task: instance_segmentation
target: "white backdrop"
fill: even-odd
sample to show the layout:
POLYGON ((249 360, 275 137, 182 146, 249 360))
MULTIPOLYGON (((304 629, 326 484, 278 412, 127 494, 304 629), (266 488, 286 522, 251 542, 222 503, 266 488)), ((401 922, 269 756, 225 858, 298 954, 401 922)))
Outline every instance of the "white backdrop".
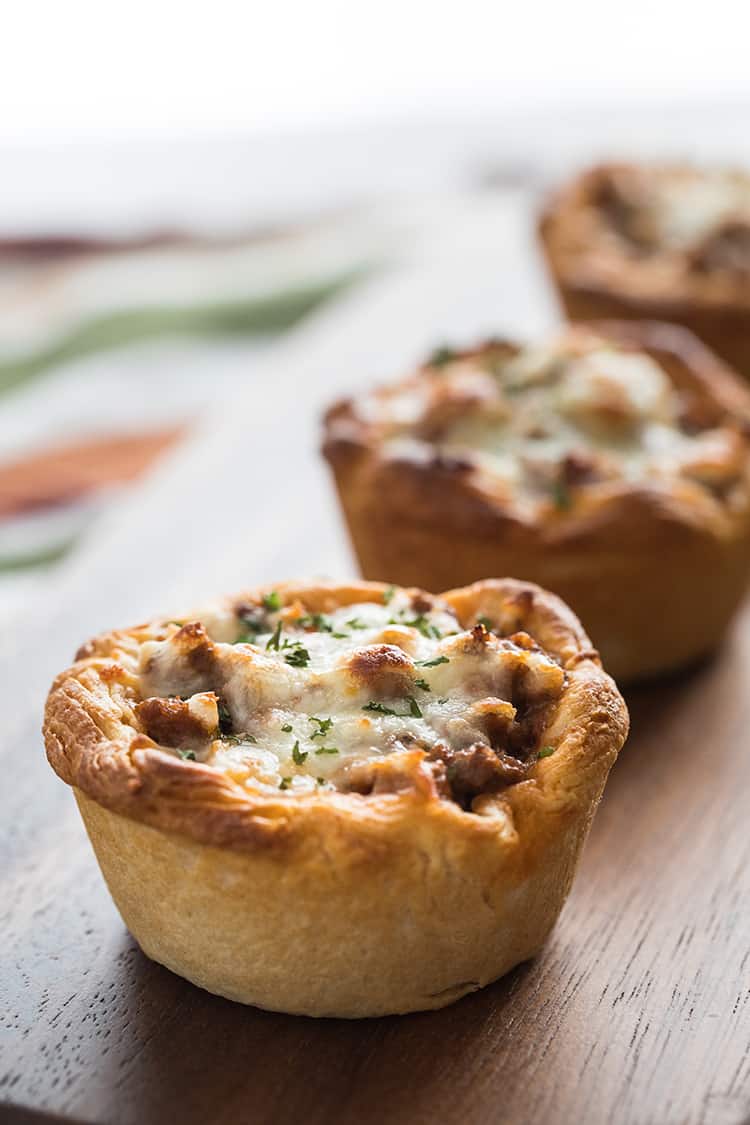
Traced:
POLYGON ((459 114, 545 106, 559 109, 571 101, 642 103, 656 99, 681 100, 747 94, 750 89, 748 58, 750 7, 745 0, 714 0, 709 4, 670 0, 629 0, 624 4, 605 4, 598 0, 547 2, 387 0, 366 4, 352 0, 215 0, 210 4, 181 0, 137 0, 117 5, 96 0, 11 0, 3 9, 3 63, 0 74, 0 140, 92 135, 111 138, 124 133, 278 129, 347 123, 369 117, 459 114))

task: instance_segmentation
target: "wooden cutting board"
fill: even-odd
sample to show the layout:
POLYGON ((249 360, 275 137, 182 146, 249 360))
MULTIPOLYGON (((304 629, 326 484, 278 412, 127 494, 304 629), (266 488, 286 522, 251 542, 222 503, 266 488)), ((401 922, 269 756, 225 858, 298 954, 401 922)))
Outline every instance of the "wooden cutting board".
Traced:
POLYGON ((0 639, 0 682, 3 700, 0 1018, 0 1122, 79 1121, 131 1125, 308 1122, 495 1124, 739 1125, 750 1120, 750 617, 745 611, 717 659, 687 675, 630 694, 633 733, 611 777, 568 905, 543 954, 501 981, 441 1012, 358 1022, 294 1018, 244 1008, 202 992, 144 958, 125 929, 107 894, 69 793, 45 765, 38 730, 46 684, 89 632, 232 586, 293 574, 345 574, 351 565, 326 473, 317 461, 314 417, 330 396, 398 367, 438 339, 486 331, 490 317, 524 320, 517 271, 501 275, 485 257, 457 270, 454 259, 373 287, 320 318, 248 376, 248 387, 222 421, 177 454, 62 575, 42 603, 30 608, 18 632, 0 639))

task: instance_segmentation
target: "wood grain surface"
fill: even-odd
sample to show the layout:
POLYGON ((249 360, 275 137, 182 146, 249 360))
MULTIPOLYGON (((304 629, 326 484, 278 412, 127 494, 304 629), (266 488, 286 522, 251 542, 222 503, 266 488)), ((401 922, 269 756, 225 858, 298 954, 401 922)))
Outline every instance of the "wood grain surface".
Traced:
POLYGON ((318 464, 313 417, 332 394, 382 372, 435 340, 438 323, 459 335, 484 329, 493 308, 521 318, 514 296, 474 263, 475 298, 470 308, 454 268, 432 269, 354 296, 267 360, 218 438, 212 427, 174 457, 65 572, 43 603, 30 608, 20 633, 0 638, 0 679, 3 707, 0 1027, 0 1120, 25 1123, 55 1119, 123 1125, 273 1123, 535 1123, 645 1125, 739 1125, 750 1120, 750 692, 750 612, 744 613, 716 659, 687 675, 631 694, 633 733, 611 777, 569 903, 543 954, 496 984, 440 1012, 357 1022, 288 1017, 245 1008, 206 994, 144 958, 126 931, 108 897, 68 789, 52 775, 41 752, 40 709, 47 682, 89 632, 232 585, 291 574, 344 573, 350 564, 326 474, 318 464))

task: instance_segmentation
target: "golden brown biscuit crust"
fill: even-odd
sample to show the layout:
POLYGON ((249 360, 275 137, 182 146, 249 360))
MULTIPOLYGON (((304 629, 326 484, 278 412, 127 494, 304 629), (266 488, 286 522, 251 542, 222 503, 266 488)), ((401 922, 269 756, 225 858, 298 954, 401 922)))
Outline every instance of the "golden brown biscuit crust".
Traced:
MULTIPOLYGON (((573 321, 625 319, 662 321, 686 327, 744 377, 750 377, 750 274, 727 269, 695 268, 694 257, 657 251, 645 258, 615 236, 602 201, 619 174, 649 176, 650 169, 623 163, 605 163, 589 169, 550 197, 540 215, 538 229, 541 244, 566 314, 573 321)), ((653 174, 692 171, 685 166, 653 169, 653 174)))
MULTIPOLYGON (((360 416, 357 400, 344 400, 326 413, 324 453, 331 466, 356 552, 364 575, 435 590, 472 582, 487 574, 516 573, 555 591, 575 610, 602 653, 605 665, 619 682, 653 676, 697 660, 716 646, 746 589, 750 566, 750 396, 743 382, 692 335, 672 324, 611 322, 571 325, 567 339, 594 337, 652 356, 677 388, 688 395, 695 415, 732 432, 741 467, 729 500, 681 477, 607 481, 581 488, 571 509, 559 511, 551 504, 532 515, 520 508, 506 484, 460 457, 400 458, 383 454, 381 429, 360 416)), ((502 346, 513 356, 519 347, 504 341, 496 341, 457 355, 468 358, 502 346)), ((419 372, 402 385, 416 384, 419 372)))
MULTIPOLYGON (((166 754, 134 729, 138 687, 133 664, 136 645, 159 630, 159 623, 104 635, 83 648, 80 660, 55 680, 47 704, 43 734, 54 771, 73 787, 108 885, 128 925, 148 954, 209 990, 260 1006, 315 1015, 370 1015, 440 1006, 488 982, 540 949, 566 897, 581 846, 610 768, 627 734, 627 711, 574 615, 557 598, 531 585, 507 579, 482 583, 444 595, 462 623, 487 614, 505 634, 524 629, 561 663, 567 682, 541 739, 555 744, 556 752, 533 763, 524 781, 475 799, 473 812, 439 795, 420 754, 414 754, 410 784, 391 792, 256 796, 212 768, 166 754)), ((282 601, 298 599, 313 613, 384 596, 384 584, 362 583, 350 586, 276 586, 282 601)))

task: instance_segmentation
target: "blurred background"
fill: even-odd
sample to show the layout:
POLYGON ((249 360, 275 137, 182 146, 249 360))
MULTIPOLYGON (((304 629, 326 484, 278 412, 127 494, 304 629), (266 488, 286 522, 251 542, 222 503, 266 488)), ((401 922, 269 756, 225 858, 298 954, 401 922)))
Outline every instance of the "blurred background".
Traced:
MULTIPOLYGON (((747 5, 720 0, 707 7, 638 0, 620 8, 593 3, 503 5, 466 0, 460 5, 384 0, 374 7, 340 2, 201 5, 134 1, 124 8, 86 2, 40 3, 31 0, 6 12, 0 101, 0 624, 18 620, 68 566, 85 575, 86 560, 103 540, 160 549, 190 517, 188 501, 201 480, 216 501, 216 525, 226 529, 221 490, 231 466, 215 453, 223 441, 252 458, 270 425, 267 388, 285 372, 288 415, 321 405, 294 392, 295 380, 330 376, 331 390, 389 375, 436 343, 494 331, 526 335, 552 325, 559 315, 537 256, 533 218, 543 192, 583 163, 606 157, 661 156, 750 165, 750 83, 747 5), (309 372, 301 358, 316 353, 309 372)), ((306 415, 298 425, 314 451, 314 425, 306 415)), ((283 495, 283 458, 273 479, 283 495)), ((247 480, 248 505, 258 481, 247 480)))

